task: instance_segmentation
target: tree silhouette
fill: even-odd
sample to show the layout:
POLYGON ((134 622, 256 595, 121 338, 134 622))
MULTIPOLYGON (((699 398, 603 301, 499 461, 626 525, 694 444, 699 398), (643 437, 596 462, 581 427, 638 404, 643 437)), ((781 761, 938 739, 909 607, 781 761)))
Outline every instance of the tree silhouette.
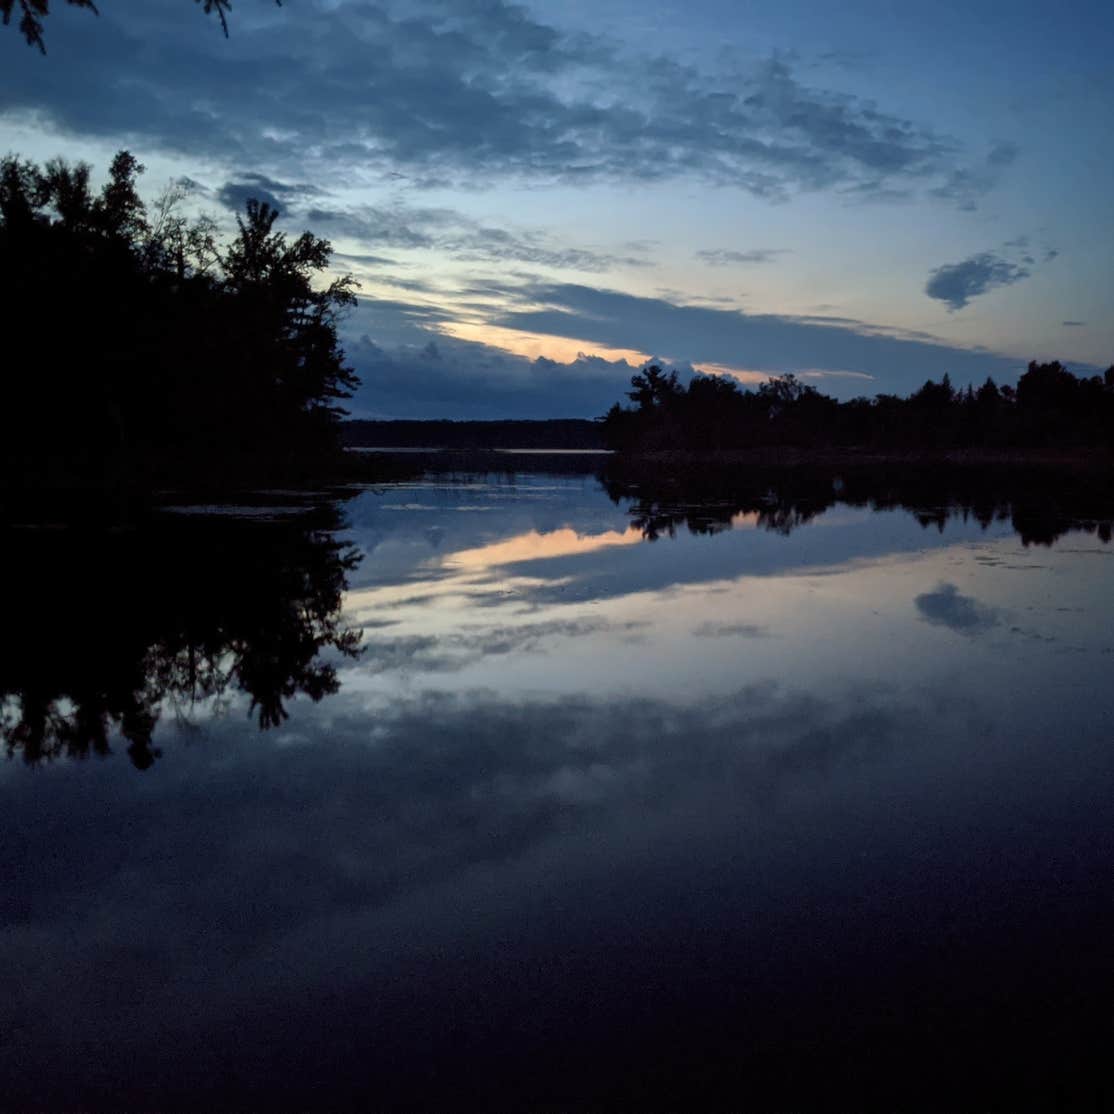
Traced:
POLYGON ((290 244, 283 233, 273 231, 278 212, 263 202, 248 200, 246 218, 238 218, 239 234, 221 259, 226 291, 231 294, 237 320, 234 334, 252 349, 252 359, 262 359, 268 382, 262 385, 285 413, 308 416, 326 425, 342 413, 335 402, 349 396, 359 381, 344 363, 335 332, 340 312, 356 303, 351 277, 335 279, 324 289, 314 289, 313 275, 328 268, 330 243, 305 232, 290 244))
POLYGON ((355 300, 350 278, 318 282, 329 261, 330 244, 307 232, 292 240, 275 229, 276 211, 251 200, 231 242, 223 243, 212 218, 185 219, 176 207, 181 195, 171 190, 148 209, 135 186, 143 166, 126 150, 113 159, 105 187, 94 193, 89 166, 54 159, 42 167, 11 157, 0 161, 0 302, 21 335, 9 332, 0 380, 6 400, 0 458, 8 483, 57 487, 72 483, 151 483, 206 479, 224 484, 321 471, 339 458, 340 403, 357 384, 336 337, 339 317, 355 300))
POLYGON ((771 378, 755 391, 742 389, 731 377, 696 375, 683 387, 676 376, 652 365, 631 379, 630 407, 615 403, 601 421, 607 447, 622 452, 650 452, 675 449, 702 451, 777 446, 814 448, 853 447, 892 450, 988 447, 1000 449, 1105 446, 1114 449, 1114 367, 1103 376, 1077 377, 1058 362, 1045 364, 1031 363, 1015 389, 987 380, 977 391, 971 386, 956 391, 946 373, 940 382, 930 380, 906 399, 890 394, 840 403, 790 375, 771 378))
POLYGON ((664 373, 660 367, 654 365, 646 368, 643 372, 632 377, 631 381, 632 389, 628 394, 628 398, 637 403, 640 409, 665 409, 683 394, 676 371, 664 373))
MULTIPOLYGON (((36 46, 44 55, 46 51, 43 35, 43 19, 49 15, 50 0, 0 0, 0 16, 5 26, 10 24, 13 14, 18 11, 19 17, 17 26, 29 45, 36 46)), ((216 14, 224 34, 228 35, 228 18, 231 8, 231 0, 193 0, 201 5, 205 14, 216 14)), ((90 10, 95 14, 100 14, 94 0, 64 0, 69 6, 90 10)), ((281 6, 282 0, 275 0, 276 5, 281 6)))

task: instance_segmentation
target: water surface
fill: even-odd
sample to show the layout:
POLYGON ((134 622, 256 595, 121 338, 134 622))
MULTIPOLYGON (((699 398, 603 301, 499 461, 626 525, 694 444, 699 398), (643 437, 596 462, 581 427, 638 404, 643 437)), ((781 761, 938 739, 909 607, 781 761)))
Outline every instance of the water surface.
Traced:
POLYGON ((1035 511, 1030 493, 964 500, 945 490, 865 500, 839 482, 729 496, 603 486, 591 476, 442 476, 360 493, 331 508, 274 495, 249 508, 181 508, 129 529, 10 531, 12 605, 0 663, 4 737, 12 759, 1 767, 0 1091, 20 1108, 667 1108, 1102 1109, 1110 1097, 1104 1061, 1111 1039, 1114 566, 1106 506, 1035 511))

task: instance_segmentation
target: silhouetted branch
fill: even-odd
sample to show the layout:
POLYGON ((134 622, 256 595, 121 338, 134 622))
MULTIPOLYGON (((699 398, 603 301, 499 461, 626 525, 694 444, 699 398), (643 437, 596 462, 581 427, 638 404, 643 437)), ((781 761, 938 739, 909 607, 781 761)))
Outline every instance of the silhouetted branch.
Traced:
MULTIPOLYGON (((29 45, 35 46, 45 55, 46 49, 43 37, 43 19, 49 15, 50 0, 0 0, 0 16, 4 25, 9 25, 13 14, 18 9, 20 16, 17 26, 29 45)), ((195 0, 207 15, 216 14, 225 37, 229 35, 228 16, 231 10, 231 0, 195 0)), ((92 0, 64 0, 70 6, 90 10, 98 16, 100 12, 92 0)), ((276 6, 281 6, 283 0, 275 0, 276 6)))

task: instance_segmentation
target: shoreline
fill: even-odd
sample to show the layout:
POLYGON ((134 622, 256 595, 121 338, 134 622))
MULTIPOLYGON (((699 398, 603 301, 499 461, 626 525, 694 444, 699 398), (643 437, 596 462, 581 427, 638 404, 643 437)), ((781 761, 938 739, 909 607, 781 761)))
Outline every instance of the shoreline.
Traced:
POLYGON ((192 479, 154 480, 150 477, 101 477, 29 484, 0 483, 0 521, 8 520, 15 509, 26 511, 39 500, 86 509, 101 503, 153 505, 178 496, 229 499, 281 490, 287 495, 338 493, 355 488, 411 481, 424 474, 483 473, 540 473, 605 476, 633 480, 640 478, 697 480, 703 475, 723 479, 753 471, 782 471, 863 472, 884 469, 912 472, 934 469, 971 474, 1064 473, 1090 477, 1114 475, 1114 454, 1103 448, 1055 449, 975 449, 885 450, 861 448, 826 448, 762 447, 750 449, 698 451, 673 449, 642 453, 596 451, 477 449, 384 447, 373 453, 349 452, 332 467, 275 474, 260 471, 231 481, 205 472, 192 479))
POLYGON ((426 472, 443 473, 469 471, 483 472, 646 473, 691 475, 703 471, 721 473, 741 469, 798 469, 851 470, 881 468, 919 469, 924 468, 1000 471, 1037 469, 1095 474, 1114 471, 1114 454, 1105 448, 1051 449, 911 449, 759 447, 751 449, 697 451, 674 449, 640 453, 595 451, 568 452, 533 449, 528 452, 491 448, 431 448, 423 450, 383 447, 372 453, 361 453, 361 466, 353 469, 355 483, 366 474, 369 482, 390 482, 426 472))
POLYGON ((1114 454, 1103 448, 1055 449, 915 449, 831 448, 762 447, 750 449, 698 451, 686 450, 662 450, 644 453, 618 453, 611 459, 623 464, 694 466, 699 465, 822 466, 939 465, 977 467, 1031 466, 1093 470, 1108 470, 1114 468, 1114 454))

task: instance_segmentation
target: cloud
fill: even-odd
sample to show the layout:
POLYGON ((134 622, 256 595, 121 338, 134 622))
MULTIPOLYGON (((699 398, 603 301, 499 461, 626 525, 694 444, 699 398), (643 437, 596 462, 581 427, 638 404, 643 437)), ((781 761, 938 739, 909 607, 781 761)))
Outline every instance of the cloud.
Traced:
POLYGON ((1034 245, 1030 236, 1023 234, 1003 242, 998 249, 975 254, 957 263, 944 265, 931 272, 925 287, 925 293, 930 297, 944 302, 952 313, 965 307, 971 300, 996 288, 1015 284, 1031 276, 1032 270, 1038 263, 1047 264, 1059 257, 1059 251, 1046 245, 1034 245))
MULTIPOLYGON (((430 418, 454 417, 479 419, 600 416, 629 388, 629 379, 639 369, 623 360, 612 361, 585 354, 568 364, 542 358, 531 360, 491 346, 423 332, 424 343, 378 343, 366 335, 346 344, 349 361, 361 379, 361 386, 348 407, 356 417, 430 418)), ((405 336, 407 327, 403 323, 394 335, 405 336)))
POLYGON ((419 6, 393 2, 307 0, 258 18, 229 41, 199 33, 192 12, 137 9, 122 23, 107 9, 101 18, 52 27, 50 66, 6 37, 0 75, 0 102, 10 114, 32 114, 46 128, 285 175, 303 167, 334 183, 401 177, 413 185, 475 185, 507 178, 533 182, 645 182, 668 179, 696 179, 779 200, 801 191, 832 189, 864 197, 904 196, 921 189, 957 193, 952 181, 967 172, 966 193, 989 187, 984 160, 968 172, 952 139, 858 97, 811 85, 787 57, 775 57, 750 68, 690 64, 637 52, 597 33, 562 31, 526 9, 500 0, 470 4, 431 0, 419 6))
MULTIPOLYGON (((515 274, 509 279, 474 279, 459 287, 423 288, 422 279, 412 283, 429 301, 364 297, 345 324, 345 348, 364 384, 349 406, 359 417, 438 418, 448 415, 476 418, 596 417, 625 395, 631 375, 644 364, 629 353, 646 353, 656 362, 676 367, 685 381, 699 367, 714 373, 746 373, 746 379, 792 372, 840 398, 911 390, 947 371, 957 385, 980 384, 989 376, 1009 384, 1026 368, 1026 359, 985 350, 952 346, 926 333, 890 329, 843 317, 749 314, 739 309, 681 302, 671 298, 637 296, 610 289, 515 274), (553 338, 557 349, 580 348, 578 358, 531 359, 481 341, 488 326, 531 338, 534 350, 545 351, 546 337, 553 338), (467 338, 450 335, 464 311, 478 323, 467 338)), ((1099 369, 1080 364, 1077 369, 1090 375, 1099 369)), ((409 280, 388 278, 402 289, 409 280)))
POLYGON ((344 208, 313 207, 303 211, 304 220, 324 232, 342 236, 353 240, 402 249, 423 249, 433 247, 441 230, 453 224, 457 215, 451 209, 414 208, 400 204, 393 206, 377 206, 367 205, 344 208))
POLYGON ((705 622, 693 630, 693 635, 698 637, 719 638, 764 638, 770 635, 769 628, 761 625, 737 623, 721 623, 705 622))
MULTIPOLYGON (((749 314, 739 310, 690 305, 576 284, 529 282, 505 293, 512 302, 506 309, 494 311, 489 323, 524 332, 576 338, 614 349, 632 349, 656 354, 665 361, 764 371, 772 374, 853 372, 873 378, 872 390, 905 392, 948 370, 955 382, 981 382, 990 374, 1000 381, 1012 381, 1024 367, 1024 361, 988 351, 952 346, 930 337, 876 328, 862 322, 844 321, 833 323, 823 318, 749 314)), ((861 378, 833 377, 833 388, 845 395, 863 392, 861 378)))
POLYGON ((291 184, 282 182, 258 173, 241 173, 236 181, 227 181, 217 191, 216 195, 221 204, 236 212, 242 212, 248 200, 253 199, 266 204, 281 213, 300 200, 315 195, 320 192, 317 188, 306 184, 291 184))
POLYGON ((280 213, 284 212, 285 207, 278 197, 263 187, 246 183, 234 183, 230 182, 224 184, 217 192, 217 199, 227 208, 238 213, 243 211, 249 200, 255 200, 267 205, 280 213))
POLYGON ((989 630, 1001 621, 997 609, 984 605, 972 597, 962 595, 956 585, 942 582, 934 591, 917 596, 915 600, 916 607, 926 621, 935 625, 945 626, 963 635, 976 635, 989 630))
POLYGON ((862 372, 846 371, 805 370, 797 373, 797 377, 801 379, 822 381, 830 379, 837 380, 841 379, 867 381, 873 381, 875 377, 862 372))
POLYGON ((347 253, 336 251, 332 253, 332 259, 369 267, 390 266, 397 265, 397 261, 392 258, 379 255, 363 253, 347 253))
POLYGON ((622 266, 644 267, 652 265, 643 255, 619 255, 587 248, 565 246, 555 242, 549 234, 537 229, 517 231, 486 225, 450 208, 422 208, 395 201, 386 205, 366 205, 343 208, 310 207, 299 214, 315 230, 345 237, 358 242, 410 250, 433 250, 442 255, 467 262, 520 263, 527 265, 590 272, 600 272, 622 266))
POLYGON ((995 145, 987 155, 987 163, 992 166, 1004 167, 1012 165, 1016 160, 1020 152, 1019 146, 1010 142, 1003 142, 995 145))
POLYGON ((476 225, 456 241, 449 240, 445 249, 456 258, 467 261, 502 262, 514 262, 554 268, 596 272, 611 270, 620 266, 644 267, 652 265, 648 260, 634 256, 621 256, 580 248, 552 247, 543 233, 531 232, 517 235, 507 230, 476 225))
POLYGON ((743 251, 720 249, 704 249, 696 252, 695 257, 712 267, 722 267, 737 264, 756 264, 774 262, 778 255, 786 254, 789 249, 754 249, 743 251))
POLYGON ((180 189, 187 194, 209 195, 210 191, 204 184, 188 176, 184 175, 174 179, 174 184, 180 189))
POLYGON ((1020 149, 1013 143, 999 143, 992 147, 982 162, 953 168, 946 176, 942 183, 929 190, 930 196, 955 204, 960 210, 971 211, 976 209, 981 198, 996 186, 1004 171, 1016 161, 1020 149))
POLYGON ((685 304, 581 285, 524 279, 519 287, 478 280, 451 295, 488 299, 475 304, 487 323, 521 333, 574 339, 582 345, 581 355, 570 361, 525 358, 498 347, 442 333, 457 320, 457 312, 441 300, 431 303, 365 297, 346 324, 345 348, 362 384, 348 406, 357 417, 440 418, 450 414, 462 418, 597 417, 623 398, 640 363, 593 354, 593 348, 650 352, 654 360, 677 368, 685 382, 699 366, 722 371, 753 369, 770 375, 793 372, 840 397, 883 391, 904 392, 948 371, 956 383, 981 382, 990 374, 1001 382, 1012 381, 1024 368, 1024 361, 984 351, 952 347, 929 337, 878 330, 855 320, 747 314, 737 310, 685 304))
POLYGON ((929 297, 944 302, 953 313, 967 306, 972 299, 997 288, 1014 284, 1030 276, 1031 272, 1023 265, 1012 262, 991 252, 983 252, 956 263, 941 266, 932 272, 925 286, 925 292, 929 297))

